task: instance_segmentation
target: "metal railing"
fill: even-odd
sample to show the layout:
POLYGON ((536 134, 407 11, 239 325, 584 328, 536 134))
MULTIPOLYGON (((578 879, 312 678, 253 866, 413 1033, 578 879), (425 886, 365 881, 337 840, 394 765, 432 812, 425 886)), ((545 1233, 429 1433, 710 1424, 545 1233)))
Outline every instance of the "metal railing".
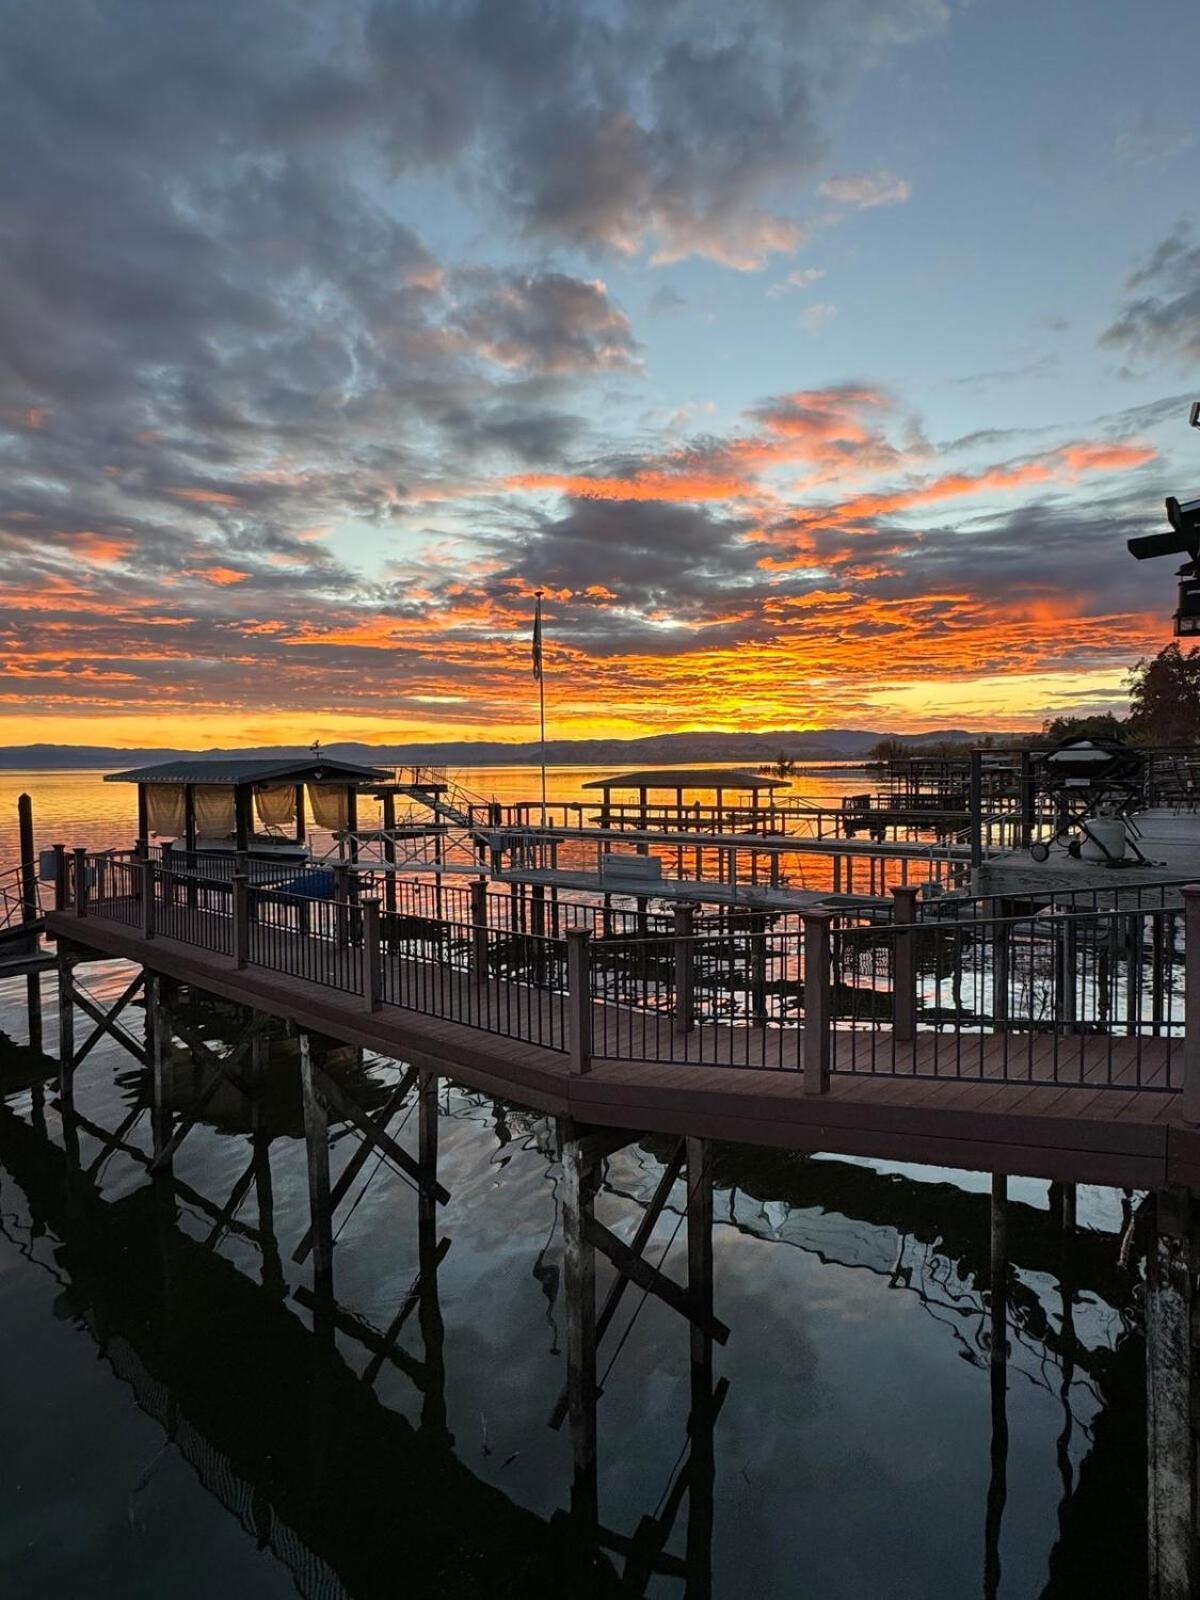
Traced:
POLYGON ((832 1012, 839 1037, 833 1069, 840 1072, 987 1079, 1032 1083, 1085 1083, 1112 1088, 1167 1090, 1178 1087, 1176 1070, 1184 1036, 1184 910, 1170 906, 1116 911, 1057 912, 864 929, 835 926, 831 931, 832 1012), (1160 1041, 1160 1048, 1145 1050, 1148 1040, 1160 1041))
POLYGON ((568 1048, 565 995, 567 980, 565 939, 471 920, 415 923, 413 918, 385 912, 380 915, 382 1002, 457 1022, 506 1038, 518 1039, 561 1052, 568 1048))
POLYGON ((254 966, 361 998, 371 1010, 386 1004, 569 1054, 580 1071, 594 1058, 801 1071, 821 1091, 832 1074, 909 1076, 1166 1092, 1183 1086, 1187 1031, 1185 995, 1187 927, 1200 950, 1200 894, 1165 887, 1114 891, 1114 903, 992 916, 988 900, 967 901, 946 916, 947 902, 921 903, 913 890, 897 891, 893 922, 864 911, 823 910, 777 919, 746 912, 698 925, 690 908, 675 907, 669 930, 650 928, 646 916, 563 902, 555 929, 549 901, 489 891, 482 879, 469 887, 404 884, 394 911, 341 889, 337 899, 305 897, 284 886, 176 875, 157 862, 75 853, 59 860, 58 904, 254 966))
POLYGON ((266 970, 357 996, 366 994, 365 917, 363 906, 347 901, 312 899, 250 884, 234 898, 245 899, 244 928, 240 935, 243 947, 238 959, 266 970))

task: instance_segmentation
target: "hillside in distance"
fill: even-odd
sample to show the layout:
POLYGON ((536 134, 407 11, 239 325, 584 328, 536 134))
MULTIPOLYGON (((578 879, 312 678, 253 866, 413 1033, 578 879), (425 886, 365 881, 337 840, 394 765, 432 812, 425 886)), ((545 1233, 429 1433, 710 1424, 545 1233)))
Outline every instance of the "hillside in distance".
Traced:
MULTIPOLYGON (((883 737, 894 737, 913 747, 943 741, 974 743, 989 737, 985 732, 951 729, 904 735, 857 729, 781 730, 762 733, 688 732, 653 735, 632 739, 547 740, 544 759, 550 765, 624 766, 719 762, 759 764, 783 756, 798 760, 854 760, 862 757, 883 737)), ((217 747, 204 750, 164 747, 129 748, 40 743, 0 747, 0 768, 10 770, 122 769, 180 758, 217 759, 231 755, 280 759, 309 753, 306 746, 217 747)), ((321 747, 330 757, 381 766, 464 766, 537 764, 542 758, 542 747, 536 742, 466 741, 382 744, 335 742, 321 747)))

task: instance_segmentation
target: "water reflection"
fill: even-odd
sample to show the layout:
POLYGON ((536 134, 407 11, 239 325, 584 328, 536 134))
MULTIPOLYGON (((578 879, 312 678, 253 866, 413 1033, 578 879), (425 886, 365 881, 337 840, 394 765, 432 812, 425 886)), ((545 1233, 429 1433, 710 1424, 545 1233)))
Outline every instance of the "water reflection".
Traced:
MULTIPOLYGON (((569 1126, 443 1086, 428 1072, 380 1060, 157 980, 126 1013, 133 1036, 147 1019, 141 1059, 109 1037, 77 1071, 69 1100, 57 1095, 58 1064, 36 1040, 5 1047, 0 1139, 5 1237, 26 1270, 54 1273, 58 1313, 84 1330, 205 1488, 303 1595, 854 1595, 1117 1596, 1147 1593, 1147 1548, 1159 1593, 1186 1595, 1192 1526, 1182 1508, 1195 1485, 1187 1407, 1192 1225, 1185 1198, 1087 1194, 1081 1227, 1071 1185, 960 1178, 695 1140, 634 1139, 569 1126), (1147 1459, 1143 1317, 1151 1327, 1151 1464, 1147 1459)), ((94 1452, 103 1471, 104 1442, 83 1432, 59 1447, 94 1452)), ((118 1568, 99 1574, 95 1594, 128 1593, 118 1568)), ((38 1594, 71 1593, 32 1560, 38 1594)))

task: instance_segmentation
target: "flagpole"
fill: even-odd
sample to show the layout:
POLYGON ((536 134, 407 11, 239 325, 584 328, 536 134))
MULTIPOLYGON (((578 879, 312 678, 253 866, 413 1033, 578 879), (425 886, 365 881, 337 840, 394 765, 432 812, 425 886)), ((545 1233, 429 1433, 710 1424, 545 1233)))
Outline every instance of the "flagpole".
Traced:
POLYGON ((537 606, 539 717, 542 826, 546 827, 547 789, 545 747, 544 655, 541 645, 541 602, 544 591, 538 589, 536 593, 537 606))

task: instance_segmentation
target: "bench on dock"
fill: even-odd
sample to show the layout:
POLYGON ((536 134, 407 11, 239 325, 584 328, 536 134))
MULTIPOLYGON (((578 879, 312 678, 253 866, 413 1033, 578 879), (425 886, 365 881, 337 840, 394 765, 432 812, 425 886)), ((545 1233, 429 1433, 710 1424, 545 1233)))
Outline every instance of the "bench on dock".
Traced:
POLYGON ((662 862, 657 856, 628 854, 609 852, 600 857, 600 878, 604 887, 643 892, 663 882, 662 862))

